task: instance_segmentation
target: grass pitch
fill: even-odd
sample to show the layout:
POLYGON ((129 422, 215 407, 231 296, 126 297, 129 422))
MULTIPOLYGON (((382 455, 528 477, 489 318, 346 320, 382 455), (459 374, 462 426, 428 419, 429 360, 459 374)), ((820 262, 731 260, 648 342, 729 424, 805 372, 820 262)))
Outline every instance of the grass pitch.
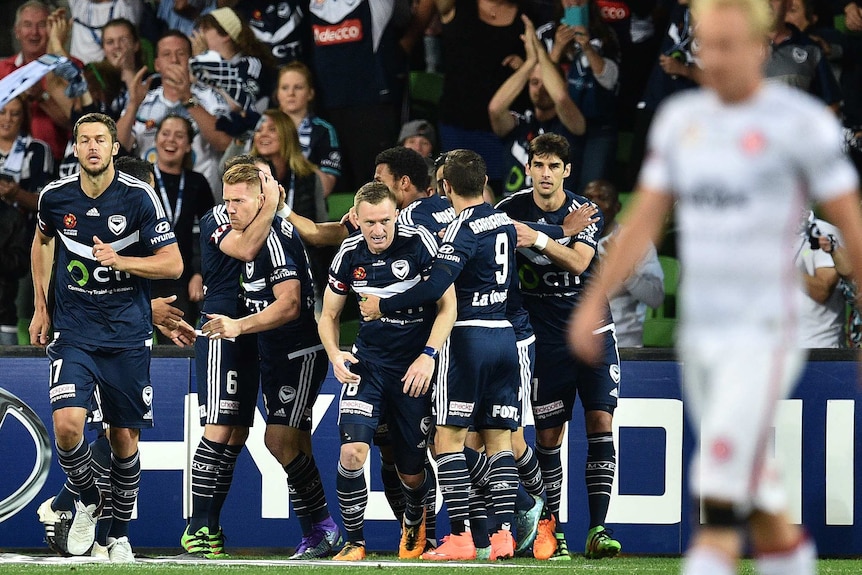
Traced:
MULTIPOLYGON (((390 555, 370 555, 364 562, 343 564, 329 561, 297 562, 286 561, 284 556, 238 556, 234 559, 215 561, 179 561, 168 558, 144 559, 133 565, 114 565, 65 560, 58 557, 29 557, 6 555, 0 555, 0 575, 69 575, 112 575, 116 574, 177 575, 191 574, 226 575, 285 573, 289 575, 345 575, 345 570, 350 571, 350 575, 362 575, 369 569, 379 572, 388 572, 392 575, 431 575, 435 572, 448 574, 456 571, 460 575, 515 575, 634 574, 674 575, 679 573, 681 559, 658 557, 621 557, 609 560, 589 561, 578 556, 567 562, 542 562, 530 559, 522 559, 493 563, 450 563, 402 562, 390 555)), ((862 560, 819 560, 818 575, 856 575, 862 572, 862 560)), ((754 575, 753 562, 747 559, 741 563, 739 573, 746 575, 754 575)))

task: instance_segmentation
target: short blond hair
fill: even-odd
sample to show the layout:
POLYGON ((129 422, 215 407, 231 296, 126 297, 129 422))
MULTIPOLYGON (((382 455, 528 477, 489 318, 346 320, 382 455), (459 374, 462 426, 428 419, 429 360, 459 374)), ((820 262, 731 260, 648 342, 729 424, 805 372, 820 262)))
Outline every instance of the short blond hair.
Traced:
POLYGON ((691 12, 696 22, 707 11, 718 8, 738 8, 744 13, 753 33, 758 36, 766 36, 772 31, 774 18, 768 0, 691 0, 691 12))
POLYGON ((354 197, 354 207, 358 208, 359 205, 362 201, 372 205, 378 205, 388 199, 398 208, 398 202, 396 196, 384 183, 373 181, 365 184, 357 191, 354 197))
POLYGON ((239 184, 244 183, 259 193, 261 193, 260 177, 259 175, 260 169, 253 164, 239 163, 232 166, 225 171, 223 178, 223 184, 228 185, 239 184))

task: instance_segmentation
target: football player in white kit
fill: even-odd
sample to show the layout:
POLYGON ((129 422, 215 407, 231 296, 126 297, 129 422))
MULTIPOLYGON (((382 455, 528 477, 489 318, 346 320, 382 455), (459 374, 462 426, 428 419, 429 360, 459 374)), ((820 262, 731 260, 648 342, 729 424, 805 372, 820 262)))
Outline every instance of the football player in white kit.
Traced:
POLYGON ((680 326, 677 345, 683 363, 684 397, 701 442, 692 476, 692 495, 702 500, 704 512, 683 564, 684 575, 728 575, 735 572, 746 532, 755 553, 757 572, 766 575, 814 574, 817 549, 801 527, 790 522, 778 472, 766 456, 777 402, 788 395, 803 369, 805 354, 798 347, 801 277, 794 267, 793 249, 800 211, 807 202, 818 202, 826 218, 840 227, 857 274, 862 268, 862 221, 856 172, 841 151, 839 125, 826 107, 797 90, 763 82, 762 67, 769 49, 766 38, 772 16, 766 0, 692 0, 705 89, 688 91, 669 100, 656 118, 629 223, 605 259, 603 270, 574 314, 570 331, 570 343, 587 361, 599 359, 599 340, 591 332, 601 319, 606 293, 613 292, 644 254, 650 241, 658 241, 666 216, 675 203, 680 234, 678 242, 684 275, 680 291, 680 326))

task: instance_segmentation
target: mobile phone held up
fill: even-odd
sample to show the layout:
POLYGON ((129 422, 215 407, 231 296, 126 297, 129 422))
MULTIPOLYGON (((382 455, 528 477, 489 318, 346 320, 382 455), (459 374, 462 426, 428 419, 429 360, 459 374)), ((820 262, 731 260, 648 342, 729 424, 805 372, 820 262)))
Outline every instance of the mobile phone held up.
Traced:
POLYGON ((564 15, 560 22, 565 25, 570 26, 579 26, 588 27, 589 21, 589 3, 584 3, 583 5, 577 6, 569 6, 565 8, 564 15))

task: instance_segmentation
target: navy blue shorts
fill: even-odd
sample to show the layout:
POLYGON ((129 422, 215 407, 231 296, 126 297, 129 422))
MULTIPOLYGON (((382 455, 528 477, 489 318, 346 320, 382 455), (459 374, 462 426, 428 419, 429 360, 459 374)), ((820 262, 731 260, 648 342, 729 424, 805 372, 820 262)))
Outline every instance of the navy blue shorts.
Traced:
POLYGON ((473 426, 476 430, 489 429, 517 429, 521 419, 518 396, 520 386, 519 363, 514 331, 511 327, 501 328, 493 327, 457 326, 452 329, 450 338, 441 350, 438 368, 439 375, 435 393, 435 412, 436 424, 467 428, 473 426))
POLYGON ((56 340, 47 347, 47 355, 51 362, 50 371, 50 403, 53 411, 67 407, 80 407, 92 412, 95 406, 95 394, 98 392, 103 421, 114 427, 140 429, 153 427, 153 390, 150 380, 151 341, 136 348, 99 348, 56 340))
POLYGON ((211 424, 216 425, 251 427, 253 422, 259 386, 260 375, 256 334, 241 335, 234 341, 223 339, 213 340, 203 336, 198 337, 195 344, 196 382, 197 386, 200 421, 201 425, 211 424))
POLYGON ((328 359, 321 344, 312 347, 299 350, 277 357, 261 357, 260 368, 261 384, 267 415, 267 423, 284 425, 305 431, 311 431, 312 409, 322 385, 328 369, 328 359))
POLYGON ((620 379, 620 363, 615 337, 610 329, 601 334, 603 338, 603 361, 599 366, 593 366, 582 363, 573 356, 565 344, 553 345, 542 345, 541 341, 537 341, 532 397, 532 406, 536 429, 547 429, 562 426, 571 419, 576 396, 580 396, 584 411, 605 411, 612 414, 617 405, 620 379))
POLYGON ((420 473, 424 466, 428 434, 432 424, 430 391, 422 396, 414 398, 403 393, 401 380, 407 368, 397 369, 372 364, 368 362, 361 361, 351 366, 351 371, 360 376, 360 384, 342 385, 339 406, 339 426, 343 443, 356 441, 370 444, 371 438, 385 426, 388 433, 388 441, 384 444, 392 446, 395 465, 399 472, 412 475, 420 473))

